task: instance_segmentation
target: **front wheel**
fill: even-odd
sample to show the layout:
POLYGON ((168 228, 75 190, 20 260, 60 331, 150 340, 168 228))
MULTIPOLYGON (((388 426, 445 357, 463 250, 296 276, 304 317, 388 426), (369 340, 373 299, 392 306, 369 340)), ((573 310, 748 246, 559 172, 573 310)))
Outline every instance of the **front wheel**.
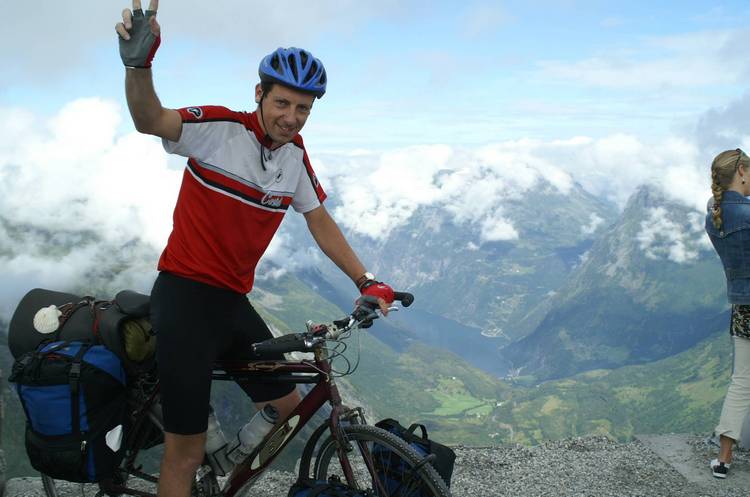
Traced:
POLYGON ((349 446, 339 450, 339 444, 331 435, 321 443, 315 460, 313 476, 317 480, 338 479, 360 490, 369 490, 372 495, 379 497, 450 497, 450 491, 435 469, 404 441, 391 433, 376 427, 367 425, 351 425, 342 427, 349 446), (351 472, 344 469, 348 464, 351 468, 351 472), (347 479, 346 473, 353 475, 347 479))
POLYGON ((44 491, 47 497, 58 497, 57 487, 54 479, 45 474, 41 474, 41 478, 44 491))

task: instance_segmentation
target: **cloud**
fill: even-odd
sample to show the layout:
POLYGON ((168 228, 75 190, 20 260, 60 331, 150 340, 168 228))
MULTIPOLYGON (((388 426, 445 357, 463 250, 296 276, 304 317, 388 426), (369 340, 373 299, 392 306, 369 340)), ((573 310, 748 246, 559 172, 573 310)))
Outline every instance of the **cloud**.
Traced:
POLYGON ((474 38, 483 36, 496 34, 498 29, 513 19, 503 8, 494 3, 481 3, 477 4, 470 4, 462 16, 461 23, 465 35, 474 38))
POLYGON ((604 28, 615 28, 623 26, 626 22, 624 18, 611 16, 605 18, 600 21, 599 25, 604 28))
POLYGON ((125 243, 133 239, 141 239, 153 246, 163 245, 172 220, 159 214, 170 211, 176 197, 181 172, 168 169, 165 155, 158 140, 135 133, 117 136, 117 128, 121 120, 121 109, 114 103, 96 98, 74 100, 49 120, 40 122, 26 115, 22 122, 10 125, 20 128, 7 136, 0 127, 0 176, 0 212, 11 213, 14 222, 52 231, 62 229, 83 231, 94 228, 107 242, 125 243))
POLYGON ((394 229, 407 223, 418 208, 430 206, 442 211, 456 223, 476 226, 480 242, 516 239, 519 234, 505 213, 504 204, 511 200, 520 198, 523 194, 543 181, 563 193, 568 193, 573 182, 570 176, 552 163, 531 153, 528 141, 501 143, 469 150, 457 149, 444 145, 410 147, 382 153, 359 153, 348 156, 315 156, 316 170, 324 182, 341 203, 334 211, 335 219, 346 227, 376 240, 385 240, 394 229))
MULTIPOLYGON (((43 119, 23 109, 0 109, 5 118, 0 123, 0 280, 0 315, 7 317, 23 294, 35 286, 63 291, 102 292, 108 296, 125 287, 148 293, 155 277, 157 261, 171 231, 172 215, 183 173, 184 159, 175 160, 165 153, 158 139, 133 132, 119 133, 124 110, 113 102, 98 98, 72 100, 50 118, 43 119)), ((291 243, 289 237, 282 233, 273 241, 260 265, 259 277, 275 277, 300 267, 318 263, 317 251, 291 243)))
POLYGON ((636 237, 640 247, 648 258, 656 260, 665 259, 680 264, 688 263, 697 260, 700 250, 707 249, 704 239, 706 238, 703 232, 702 216, 692 213, 685 219, 673 219, 673 215, 665 207, 658 207, 650 211, 649 218, 641 222, 641 228, 636 237))
POLYGON ((649 90, 665 90, 674 88, 691 89, 741 83, 747 75, 750 65, 743 53, 748 30, 691 33, 677 36, 647 38, 637 46, 619 50, 608 47, 606 53, 575 61, 548 60, 538 63, 543 75, 551 78, 605 88, 649 90))
MULTIPOLYGON (((171 229, 171 215, 180 182, 182 163, 166 156, 158 140, 135 133, 120 133, 123 110, 113 102, 97 98, 73 100, 48 120, 17 107, 0 109, 6 118, 0 124, 0 276, 6 282, 0 297, 4 300, 34 286, 62 289, 95 279, 103 284, 133 286, 147 291, 157 258, 171 229)), ((430 207, 441 217, 472 227, 477 237, 466 242, 470 251, 485 242, 512 240, 522 236, 509 214, 513 201, 541 185, 565 196, 578 184, 594 195, 606 197, 621 207, 640 184, 658 185, 668 199, 693 209, 687 220, 655 219, 643 228, 638 241, 650 257, 662 257, 678 262, 691 262, 698 250, 709 249, 700 226, 710 188, 706 152, 693 139, 677 137, 648 141, 629 134, 615 134, 601 138, 579 136, 563 140, 510 140, 479 147, 453 147, 445 145, 412 146, 383 152, 360 150, 345 154, 313 155, 313 162, 325 188, 336 200, 334 215, 342 226, 377 240, 385 240, 395 228, 407 224, 419 208, 430 207)), ((299 215, 274 241, 262 263, 259 279, 285 269, 317 263, 317 252, 293 243, 285 230, 305 230, 299 215)), ((718 126, 733 115, 728 108, 709 111, 700 122, 702 126, 718 126)), ((581 229, 585 233, 595 230, 601 221, 593 216, 581 229)), ((743 131, 735 124, 732 133, 743 131)))
POLYGON ((594 213, 590 213, 590 222, 588 225, 584 225, 581 230, 584 235, 590 235, 594 233, 597 229, 604 221, 601 217, 594 213))
POLYGON ((705 148, 711 149, 711 159, 721 151, 750 145, 750 93, 746 93, 732 100, 725 105, 709 109, 699 116, 696 123, 691 131, 700 145, 705 148))
MULTIPOLYGON (((226 0, 219 3, 204 2, 196 0, 161 1, 159 13, 165 43, 187 41, 196 44, 227 42, 241 52, 253 47, 263 53, 280 46, 307 44, 337 34, 354 34, 361 25, 375 18, 387 17, 394 20, 407 18, 420 8, 420 1, 406 8, 394 0, 373 1, 327 0, 312 2, 281 0, 273 2, 236 0, 226 0)), ((79 5, 49 0, 42 0, 31 7, 25 2, 12 2, 4 4, 3 15, 7 21, 0 32, 0 57, 6 67, 13 67, 14 78, 20 77, 53 80, 55 75, 67 72, 90 62, 94 50, 109 42, 114 54, 116 47, 115 24, 121 20, 121 11, 132 3, 90 2, 79 5)), ((143 0, 144 9, 149 0, 143 0)))
POLYGON ((519 235, 517 231, 508 219, 503 217, 505 211, 499 207, 495 212, 485 217, 481 224, 480 239, 483 241, 504 241, 517 239, 519 235))
MULTIPOLYGON (((561 194, 568 194, 576 183, 593 195, 607 198, 621 208, 640 185, 652 185, 664 192, 665 199, 677 202, 700 214, 710 193, 710 180, 705 163, 705 154, 692 140, 675 136, 649 142, 632 135, 615 134, 598 139, 580 136, 565 140, 520 140, 506 141, 475 148, 459 148, 442 145, 408 147, 389 152, 360 151, 349 155, 313 155, 316 170, 331 194, 342 203, 334 209, 335 218, 344 226, 376 240, 385 240, 394 229, 407 223, 418 208, 428 206, 443 212, 455 223, 472 225, 476 228, 478 242, 516 239, 520 235, 506 211, 507 206, 526 192, 547 184, 561 194)), ((593 217, 581 228, 583 233, 593 233, 603 220, 593 217)))
POLYGON ((302 245, 296 242, 300 239, 291 236, 290 231, 295 230, 299 231, 305 229, 299 220, 301 216, 291 214, 286 216, 282 226, 274 237, 256 269, 256 281, 261 281, 269 279, 276 279, 290 272, 303 268, 320 265, 321 251, 309 244, 302 245))
POLYGON ((159 141, 136 133, 116 134, 121 118, 121 109, 114 103, 96 98, 73 100, 50 119, 42 120, 25 111, 17 109, 0 109, 7 118, 0 125, 0 274, 4 282, 0 312, 7 311, 8 305, 29 289, 36 286, 62 290, 78 288, 114 289, 128 287, 146 291, 155 275, 156 260, 171 228, 171 214, 182 172, 169 168, 159 141))

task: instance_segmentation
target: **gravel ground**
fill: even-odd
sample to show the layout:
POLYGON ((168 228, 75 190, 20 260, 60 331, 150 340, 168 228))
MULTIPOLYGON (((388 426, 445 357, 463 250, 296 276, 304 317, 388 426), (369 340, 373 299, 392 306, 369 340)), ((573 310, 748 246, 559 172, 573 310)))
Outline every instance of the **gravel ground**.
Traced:
MULTIPOLYGON (((710 488, 706 489, 691 483, 639 442, 617 443, 603 437, 586 437, 550 442, 534 447, 520 447, 457 448, 457 467, 452 484, 453 497, 535 497, 540 496, 643 497, 696 497, 701 496, 748 497, 750 489, 740 492, 733 489, 710 488)), ((716 455, 716 449, 695 442, 705 454, 707 472, 708 453, 716 455)))
MULTIPOLYGON (((578 497, 748 497, 750 489, 739 489, 722 486, 721 481, 705 486, 688 482, 685 478, 638 441, 618 443, 604 437, 585 437, 549 442, 534 447, 512 446, 490 447, 455 447, 457 458, 451 488, 454 497, 536 497, 541 496, 578 497)), ((286 497, 289 489, 295 478, 294 473, 267 472, 247 493, 247 497, 286 497)), ((5 497, 43 497, 39 479, 16 479, 8 482, 5 497)), ((716 455, 717 449, 698 435, 689 440, 695 456, 707 462, 716 455)), ((63 497, 94 497, 96 486, 69 484, 62 493, 63 497)), ((734 469, 750 470, 750 452, 737 450, 734 469)))

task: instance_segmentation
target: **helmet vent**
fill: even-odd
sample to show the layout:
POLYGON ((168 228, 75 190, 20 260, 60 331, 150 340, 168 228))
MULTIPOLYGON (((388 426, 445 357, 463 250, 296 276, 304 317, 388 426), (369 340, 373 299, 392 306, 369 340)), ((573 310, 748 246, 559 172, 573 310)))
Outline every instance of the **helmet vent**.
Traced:
POLYGON ((313 78, 318 71, 318 66, 317 64, 313 62, 302 83, 305 84, 309 83, 313 78))
POLYGON ((279 57, 278 55, 274 55, 271 60, 271 66, 274 70, 278 71, 280 67, 280 62, 279 57))
POLYGON ((296 58, 294 54, 290 54, 287 59, 289 64, 289 66, 295 80, 298 80, 299 76, 298 74, 298 70, 296 62, 297 62, 296 58))

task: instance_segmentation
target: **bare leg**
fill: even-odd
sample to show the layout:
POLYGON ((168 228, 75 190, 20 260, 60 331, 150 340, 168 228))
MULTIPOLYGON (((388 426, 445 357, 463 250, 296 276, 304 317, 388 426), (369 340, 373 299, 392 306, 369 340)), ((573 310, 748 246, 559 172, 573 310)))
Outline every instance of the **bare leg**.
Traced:
POLYGON ((206 437, 206 433, 191 435, 181 435, 165 432, 165 447, 164 454, 162 459, 158 487, 158 497, 190 497, 191 487, 197 469, 202 463, 204 456, 206 437))
POLYGON ((296 406, 300 403, 302 398, 297 388, 294 389, 291 393, 283 397, 268 402, 258 403, 255 404, 258 409, 262 409, 264 405, 269 403, 278 410, 280 419, 284 418, 296 408, 296 406))
POLYGON ((726 464, 731 464, 732 460, 732 455, 733 445, 735 441, 731 438, 721 434, 720 439, 720 450, 718 458, 719 462, 722 462, 726 464))

